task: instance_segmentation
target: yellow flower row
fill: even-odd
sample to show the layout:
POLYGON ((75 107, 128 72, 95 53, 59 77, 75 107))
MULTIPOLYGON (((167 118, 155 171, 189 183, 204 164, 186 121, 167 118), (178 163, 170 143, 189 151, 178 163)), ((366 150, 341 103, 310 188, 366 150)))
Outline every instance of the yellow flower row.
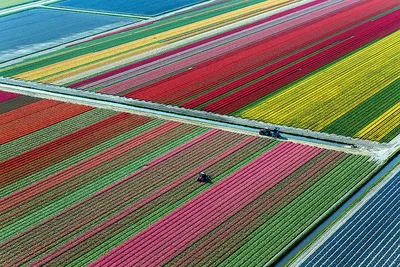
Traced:
POLYGON ((368 139, 378 141, 382 140, 386 135, 394 129, 399 126, 400 122, 400 102, 394 106, 368 125, 355 135, 356 138, 368 139))

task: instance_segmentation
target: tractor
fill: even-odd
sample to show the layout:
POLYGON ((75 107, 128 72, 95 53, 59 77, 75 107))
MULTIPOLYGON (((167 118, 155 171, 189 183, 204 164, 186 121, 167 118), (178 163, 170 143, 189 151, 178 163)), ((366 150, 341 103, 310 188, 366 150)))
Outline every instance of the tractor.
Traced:
POLYGON ((211 183, 211 176, 209 175, 204 172, 200 172, 198 177, 197 180, 198 182, 203 183, 211 183))
POLYGON ((259 131, 260 136, 261 135, 264 136, 268 136, 276 138, 280 138, 281 137, 280 130, 279 128, 275 128, 274 130, 271 130, 267 128, 264 128, 259 131))

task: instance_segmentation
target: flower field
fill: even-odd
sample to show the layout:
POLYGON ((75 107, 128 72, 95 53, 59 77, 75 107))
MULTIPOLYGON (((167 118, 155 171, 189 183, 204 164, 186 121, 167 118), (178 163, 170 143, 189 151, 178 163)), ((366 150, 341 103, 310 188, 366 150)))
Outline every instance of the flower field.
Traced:
POLYGON ((96 38, 90 42, 86 42, 76 45, 30 60, 8 67, 2 69, 0 76, 14 76, 23 79, 39 81, 47 83, 51 83, 61 79, 103 66, 107 64, 119 64, 117 62, 131 57, 166 45, 209 30, 239 21, 245 17, 250 17, 280 7, 287 5, 293 2, 292 0, 274 0, 270 1, 254 0, 244 2, 235 0, 232 4, 227 5, 223 4, 205 9, 198 10, 169 18, 150 22, 146 22, 140 27, 135 26, 131 29, 126 29, 111 35, 107 34, 102 38, 96 38))
POLYGON ((0 75, 116 95, 266 122, 380 142, 389 142, 400 133, 399 120, 400 97, 396 91, 399 87, 399 41, 400 13, 398 0, 343 0, 290 1, 274 0, 270 1, 232 1, 213 5, 160 19, 110 34, 1 69, 0 75), (269 15, 240 26, 217 30, 249 18, 253 18, 264 13, 269 15), (216 33, 202 39, 201 35, 211 31, 216 33))
POLYGON ((399 219, 400 213, 400 196, 399 192, 400 178, 400 168, 399 166, 389 173, 388 176, 375 186, 371 188, 370 192, 360 199, 358 203, 344 214, 341 219, 334 224, 318 239, 311 243, 309 248, 299 255, 297 259, 293 261, 292 266, 342 266, 346 265, 365 266, 396 266, 399 262, 399 252, 398 254, 400 235, 399 219))
POLYGON ((91 35, 127 25, 139 21, 138 19, 112 16, 97 14, 88 14, 63 10, 55 10, 43 8, 33 8, 21 11, 0 16, 0 32, 3 32, 0 36, 0 63, 23 56, 37 52, 83 38, 91 35), (58 29, 54 31, 43 31, 44 28, 53 29, 58 29), (27 34, 31 37, 26 38, 27 34))
POLYGON ((358 51, 286 88, 273 96, 262 99, 243 109, 238 114, 243 117, 311 129, 319 131, 335 133, 341 131, 351 136, 380 141, 395 130, 391 137, 395 137, 399 133, 400 109, 400 97, 399 92, 400 84, 398 63, 400 58, 398 54, 400 31, 396 32, 358 51), (362 105, 372 98, 374 105, 362 109, 362 105), (387 107, 383 109, 374 109, 381 103, 387 107), (309 102, 308 106, 301 106, 302 102, 309 102), (362 116, 366 114, 371 116, 362 116))
POLYGON ((181 0, 169 1, 159 0, 145 1, 135 0, 127 2, 122 0, 114 0, 111 6, 109 4, 107 0, 94 0, 90 1, 70 0, 61 0, 60 2, 56 2, 53 6, 61 7, 74 8, 89 10, 95 10, 111 12, 131 14, 148 15, 152 16, 176 10, 184 7, 193 5, 203 1, 205 0, 181 0))
POLYGON ((141 1, 69 0, 29 1, 15 0, 0 3, 0 121, 0 266, 284 266, 398 265, 399 213, 398 201, 400 126, 400 0, 160 0, 141 1))
POLYGON ((221 265, 226 266, 261 265, 271 260, 343 197, 371 175, 379 164, 368 157, 306 145, 247 135, 78 105, 51 100, 46 100, 0 91, 0 266, 23 265, 83 266, 91 264, 100 266, 121 265, 221 265), (197 178, 200 171, 204 171, 212 176, 212 183, 198 183, 197 178))

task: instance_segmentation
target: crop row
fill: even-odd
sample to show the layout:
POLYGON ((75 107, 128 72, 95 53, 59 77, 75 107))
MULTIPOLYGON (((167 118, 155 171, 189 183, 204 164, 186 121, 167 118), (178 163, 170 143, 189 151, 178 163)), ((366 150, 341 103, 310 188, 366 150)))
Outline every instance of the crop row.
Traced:
POLYGON ((299 151, 294 149, 295 145, 287 143, 279 145, 259 158, 199 196, 139 234, 109 255, 103 258, 98 264, 120 264, 129 259, 130 264, 141 264, 152 265, 162 264, 165 260, 178 253, 183 251, 186 246, 207 232, 209 228, 217 226, 267 190, 275 185, 285 177, 285 172, 290 173, 294 169, 320 152, 318 149, 309 148, 299 151), (272 164, 261 164, 272 160, 272 164))
MULTIPOLYGON (((375 90, 365 90, 366 86, 361 86, 363 78, 356 75, 346 83, 336 82, 340 89, 351 93, 353 95, 335 99, 327 104, 323 99, 330 97, 327 93, 304 92, 296 87, 296 80, 301 78, 308 74, 318 70, 322 75, 326 73, 325 67, 322 72, 318 69, 361 47, 398 29, 398 10, 382 17, 353 28, 286 58, 260 69, 256 68, 257 61, 265 57, 271 57, 274 53, 265 53, 259 45, 259 54, 251 54, 254 45, 236 50, 232 57, 228 54, 197 65, 193 69, 138 89, 126 94, 126 96, 136 98, 171 104, 178 104, 187 108, 195 108, 199 107, 205 110, 225 114, 233 113, 238 116, 297 127, 326 131, 322 128, 328 127, 336 121, 371 98, 386 86, 376 82, 378 76, 364 75, 375 82, 375 90), (301 94, 303 98, 286 96, 291 89, 294 93, 301 94), (243 70, 249 70, 255 68, 259 70, 242 77, 243 70), (248 53, 245 58, 238 60, 236 65, 234 58, 239 57, 240 53, 248 53), (293 86, 289 86, 270 96, 271 93, 291 83, 295 82, 293 86), (360 84, 357 91, 348 89, 354 84, 360 84), (259 99, 267 95, 267 99, 264 104, 259 99), (228 80, 239 75, 240 78, 231 82, 228 80), (280 98, 281 94, 286 97, 285 102, 280 98), (213 81, 212 77, 216 78, 218 82, 213 81), (228 64, 235 65, 231 69, 228 64), (215 71, 223 68, 222 72, 215 71), (280 120, 283 115, 286 119, 280 120), (298 60, 302 60, 293 65, 298 60)), ((374 100, 373 105, 374 113, 364 110, 362 115, 358 113, 359 118, 364 118, 373 114, 376 122, 364 121, 361 130, 366 126, 366 131, 354 132, 356 128, 352 121, 347 121, 333 131, 332 126, 328 132, 347 135, 352 132, 351 136, 373 140, 386 141, 396 136, 398 132, 397 121, 398 112, 396 106, 392 107, 389 103, 383 106, 374 100), (379 117, 383 112, 386 117, 379 117)), ((393 73, 396 69, 396 64, 386 64, 370 63, 378 67, 367 71, 389 71, 393 73)), ((115 88, 124 87, 120 90, 127 90, 130 83, 143 78, 140 76, 111 86, 111 92, 115 92, 115 88)), ((339 27, 341 22, 348 23, 348 18, 344 20, 346 13, 342 11, 328 19, 337 21, 334 25, 339 27)), ((369 11, 362 19, 380 12, 375 1, 369 11)), ((358 18, 352 13, 358 10, 354 7, 346 14, 352 19, 358 18)), ((274 38, 272 42, 284 42, 284 35, 280 34, 279 38, 274 38)), ((316 32, 302 25, 301 30, 305 32, 316 32)), ((373 54, 369 53, 364 60, 374 60, 373 54)), ((329 83, 323 81, 327 77, 317 80, 326 87, 329 83)), ((390 103, 397 104, 398 98, 392 97, 390 103)), ((371 84, 370 80, 364 79, 364 84, 371 84)), ((333 24, 323 20, 324 26, 333 24)), ((308 27, 318 27, 318 23, 314 23, 308 27)), ((282 48, 273 50, 269 47, 273 51, 284 52, 282 48)), ((319 30, 329 36, 329 31, 319 30)), ((396 85, 396 80, 386 79, 396 85)), ((363 64, 360 68, 365 68, 369 65, 363 64)), ((306 40, 303 33, 301 40, 306 40)), ((331 78, 336 73, 329 73, 331 78)), ((363 121, 356 119, 357 124, 363 121)), ((370 51, 365 47, 365 53, 370 51)), ((386 78, 381 74, 381 80, 386 78)), ((330 78, 331 82, 337 80, 330 78)), ((386 10, 382 5, 381 10, 386 10)), ((339 68, 340 64, 334 64, 339 68)), ((343 76, 338 74, 336 78, 343 76)), ((349 71, 346 75, 351 76, 349 71)), ((310 79, 305 78, 305 82, 310 79)), ((327 92, 327 88, 322 91, 327 92)))
MULTIPOLYGON (((109 173, 115 172, 120 168, 124 167, 129 161, 135 158, 143 157, 147 149, 153 152, 157 146, 161 146, 162 143, 168 144, 174 138, 179 139, 175 136, 179 134, 183 135, 194 130, 188 127, 180 129, 174 132, 169 129, 163 130, 161 126, 153 129, 165 135, 160 138, 155 137, 153 132, 146 132, 138 136, 88 159, 83 161, 55 174, 48 177, 32 185, 21 190, 16 194, 9 195, 3 199, 2 211, 7 210, 12 206, 15 214, 21 216, 20 211, 24 210, 24 218, 28 213, 25 206, 21 204, 30 203, 30 208, 35 207, 33 204, 46 204, 46 202, 56 199, 60 195, 66 193, 66 188, 72 191, 87 184, 92 182, 99 175, 104 176, 109 173), (38 195, 47 195, 45 199, 38 198, 38 195), (134 149, 138 151, 135 153, 129 152, 134 149), (49 191, 53 194, 48 195, 49 191)), ((8 216, 8 220, 15 219, 13 216, 8 216)))
MULTIPOLYGON (((262 80, 244 88, 220 100, 210 104, 203 108, 204 110, 227 114, 242 108, 246 109, 249 104, 253 106, 261 102, 263 97, 275 99, 275 94, 271 97, 269 94, 295 81, 325 65, 339 58, 369 42, 378 38, 385 34, 385 29, 388 33, 395 28, 389 28, 385 22, 387 18, 383 18, 370 24, 360 26, 341 34, 305 51, 307 54, 304 53, 296 59, 302 59, 301 61, 262 80), (313 51, 314 55, 305 58, 301 58, 309 54, 313 51)), ((308 103, 319 102, 315 99, 303 102, 308 103)), ((293 58, 285 62, 288 63, 296 60, 293 58)), ((286 94, 287 90, 283 89, 281 94, 286 94)), ((286 104, 283 108, 287 108, 286 104)), ((393 16, 388 19, 393 19, 393 16)))
POLYGON ((247 243, 242 247, 225 262, 225 266, 231 262, 238 266, 244 261, 270 261, 282 248, 299 235, 312 223, 328 209, 332 207, 335 203, 369 173, 374 166, 365 159, 355 158, 350 158, 337 168, 328 174, 325 179, 321 180, 294 201, 290 203, 275 216, 249 238, 247 243), (303 213, 307 210, 306 214, 303 213))
MULTIPOLYGON (((158 185, 158 188, 148 192, 148 196, 139 199, 131 198, 132 204, 128 205, 124 205, 124 209, 120 210, 114 217, 110 218, 93 228, 92 231, 82 232, 78 239, 65 244, 61 248, 42 260, 56 264, 66 259, 71 260, 80 257, 85 261, 95 260, 105 248, 111 249, 115 246, 114 242, 120 242, 129 238, 138 230, 136 225, 131 223, 143 221, 144 226, 148 226, 155 220, 149 218, 154 213, 161 213, 165 215, 165 211, 158 210, 163 206, 178 200, 188 194, 195 195, 202 185, 196 182, 196 177, 199 165, 193 169, 185 168, 188 172, 179 174, 180 168, 168 165, 165 167, 154 165, 154 171, 167 168, 166 171, 171 170, 176 170, 178 174, 169 174, 172 179, 166 184, 158 185)), ((223 152, 208 161, 201 167, 213 172, 220 179, 219 175, 224 175, 224 171, 229 170, 235 163, 250 155, 247 153, 255 153, 242 148, 248 144, 250 140, 244 140, 246 141, 230 149, 223 152), (242 151, 246 153, 243 155, 239 155, 242 151)), ((117 190, 136 190, 126 183, 115 186, 112 193, 116 196, 122 194, 117 190)), ((146 170, 139 175, 145 177, 151 175, 151 179, 159 183, 157 176, 146 170)), ((174 162, 181 165, 187 159, 183 158, 179 160, 174 159, 174 162)), ((110 203, 101 201, 105 204, 105 208, 110 209, 110 203)), ((92 211, 88 209, 85 212, 90 214, 92 211)), ((160 218, 158 214, 153 216, 160 218)), ((197 150, 191 152, 194 153, 199 151, 197 150)), ((129 181, 130 184, 135 181, 129 181)), ((129 200, 128 196, 125 201, 129 200)))
POLYGON ((28 106, 38 106, 38 108, 34 107, 33 109, 28 111, 29 115, 24 113, 18 114, 11 114, 6 118, 4 118, 0 126, 0 145, 16 139, 33 132, 64 120, 91 110, 92 108, 84 106, 74 105, 48 100, 47 101, 34 103, 28 106), (55 114, 49 118, 48 113, 55 114), (43 103, 43 109, 41 108, 43 103))
MULTIPOLYGON (((60 124, 57 123, 35 132, 30 133, 21 138, 30 143, 18 153, 14 151, 9 153, 2 159, 1 166, 0 195, 2 199, 2 209, 7 215, 1 222, 2 230, 13 229, 10 233, 29 227, 32 223, 23 223, 22 218, 33 218, 33 223, 54 213, 59 209, 50 208, 55 200, 66 206, 85 197, 91 192, 95 192, 102 187, 120 179, 140 168, 149 161, 203 133, 206 129, 175 123, 168 123, 161 121, 133 115, 104 111, 101 117, 86 119, 85 117, 77 119, 80 115, 71 117, 60 124), (40 133, 56 137, 52 140, 47 140, 47 136, 38 141, 36 137, 40 137, 40 133), (65 130, 65 126, 76 130, 71 133, 65 130), (77 200, 67 196, 72 193, 76 196, 77 200), (51 131, 44 131, 51 127, 51 131)), ((11 116, 20 121, 26 119, 25 123, 29 123, 29 119, 32 115, 32 105, 39 111, 38 104, 42 103, 46 111, 46 100, 41 100, 15 109, 0 115, 7 136, 13 129, 7 128, 11 116), (19 113, 24 115, 15 116, 19 113)), ((19 138, 0 146, 0 150, 18 150, 20 145, 19 138)), ((55 113, 50 113, 46 115, 50 121, 52 116, 59 116, 55 113)), ((7 106, 11 100, 2 103, 7 106)), ((95 115, 94 110, 88 115, 95 115)))
POLYGON ((312 183, 310 178, 314 175, 313 179, 317 179, 336 165, 341 162, 335 158, 341 159, 344 155, 338 155, 338 153, 332 153, 325 151, 302 166, 282 181, 276 186, 262 195, 239 212, 232 216, 227 223, 222 224, 186 250, 186 254, 176 258, 168 264, 182 264, 189 261, 193 264, 211 262, 217 261, 222 262, 228 255, 242 246, 246 241, 246 236, 259 227, 265 220, 273 215, 278 210, 284 206, 286 202, 289 202, 294 199, 312 183), (218 238, 213 239, 209 238, 218 234, 218 238), (315 175, 317 171, 320 175, 315 175))

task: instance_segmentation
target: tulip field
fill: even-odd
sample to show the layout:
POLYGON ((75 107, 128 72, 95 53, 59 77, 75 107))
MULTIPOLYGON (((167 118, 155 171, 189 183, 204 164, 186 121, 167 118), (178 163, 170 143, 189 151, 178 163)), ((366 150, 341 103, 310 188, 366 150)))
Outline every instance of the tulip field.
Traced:
POLYGON ((7 0, 0 3, 0 105, 0 266, 239 266, 320 266, 367 265, 398 266, 399 210, 398 202, 400 121, 400 0, 151 0, 147 1, 65 0, 7 0))
POLYGON ((399 247, 400 233, 399 219, 400 213, 400 196, 399 192, 400 178, 400 167, 398 166, 393 171, 388 173, 387 177, 385 178, 376 185, 350 209, 334 224, 318 239, 311 243, 309 247, 294 260, 290 266, 347 266, 351 265, 358 266, 397 266, 399 262, 399 255, 398 251, 399 247))
POLYGON ((171 265, 207 265, 238 266, 261 265, 272 260, 276 254, 286 250, 289 243, 295 240, 343 197, 370 177, 379 164, 370 157, 286 141, 282 141, 141 116, 0 91, 0 266, 34 265, 69 266, 101 266, 122 265, 148 266, 171 265), (198 183, 197 178, 201 170, 212 176, 212 183, 198 183))
POLYGON ((399 70, 395 63, 399 60, 398 53, 400 33, 399 31, 357 52, 318 72, 307 77, 301 81, 289 86, 284 90, 271 97, 266 97, 243 109, 238 112, 240 116, 248 118, 274 122, 280 124, 312 129, 325 132, 334 133, 341 131, 347 135, 373 140, 389 140, 399 134, 400 108, 400 96, 398 91, 400 87, 399 70), (365 64, 369 66, 367 70, 359 71, 365 64), (307 106, 302 106, 298 103, 310 101, 307 106), (386 107, 382 109, 375 107, 380 103, 386 107), (265 109, 271 111, 266 113, 265 109), (368 106, 367 101, 371 101, 368 106))
POLYGON ((250 17, 299 1, 287 0, 274 0, 270 1, 254 0, 244 2, 236 0, 228 5, 224 3, 204 9, 197 10, 187 13, 150 22, 146 21, 141 24, 117 31, 113 34, 107 34, 95 37, 91 41, 76 44, 57 51, 4 68, 0 71, 0 76, 14 76, 18 78, 38 81, 46 83, 52 83, 67 77, 79 74, 109 64, 118 64, 119 61, 128 59, 133 56, 204 32, 229 24, 236 22, 245 17, 250 17))
POLYGON ((0 69, 0 76, 47 83, 176 106, 321 132, 387 143, 399 135, 400 105, 399 87, 400 7, 397 0, 335 0, 289 1, 280 0, 254 1, 218 1, 200 8, 138 24, 133 27, 96 37, 41 56, 26 60, 0 69), (251 19, 241 25, 237 24, 246 19, 251 19))
POLYGON ((0 32, 3 32, 0 36, 0 63, 40 51, 44 49, 49 48, 80 39, 84 37, 99 33, 139 21, 138 19, 103 15, 101 14, 88 14, 64 10, 57 10, 42 8, 33 8, 1 16, 0 13, 0 32), (49 30, 43 31, 44 28, 57 30, 53 31, 49 30), (29 38, 26 37, 28 33, 29 38))

